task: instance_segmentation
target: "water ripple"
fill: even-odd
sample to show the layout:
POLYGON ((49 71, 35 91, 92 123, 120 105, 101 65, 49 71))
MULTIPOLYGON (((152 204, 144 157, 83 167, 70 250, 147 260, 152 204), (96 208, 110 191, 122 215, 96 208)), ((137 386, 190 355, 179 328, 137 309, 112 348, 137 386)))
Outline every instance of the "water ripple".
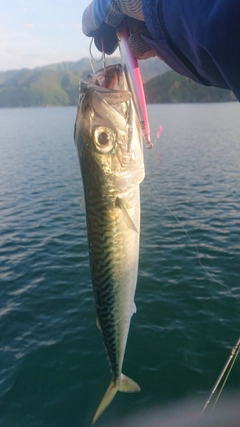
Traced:
MULTIPOLYGON (((106 414, 106 419, 112 420, 119 414, 130 412, 185 396, 204 393, 211 388, 220 372, 239 334, 240 227, 240 185, 239 170, 240 158, 239 106, 235 103, 226 105, 167 105, 149 107, 152 132, 162 123, 164 133, 155 148, 145 152, 146 178, 142 186, 142 216, 139 273, 136 297, 137 314, 133 315, 123 370, 141 385, 142 393, 137 396, 118 396, 106 414)), ((96 327, 87 248, 85 213, 80 208, 82 185, 72 137, 75 108, 0 110, 1 141, 0 198, 1 217, 0 228, 0 324, 0 425, 4 427, 58 427, 90 425, 93 414, 110 379, 106 357, 100 334, 96 327)), ((236 363, 233 376, 229 379, 229 388, 239 387, 240 370, 236 363)))

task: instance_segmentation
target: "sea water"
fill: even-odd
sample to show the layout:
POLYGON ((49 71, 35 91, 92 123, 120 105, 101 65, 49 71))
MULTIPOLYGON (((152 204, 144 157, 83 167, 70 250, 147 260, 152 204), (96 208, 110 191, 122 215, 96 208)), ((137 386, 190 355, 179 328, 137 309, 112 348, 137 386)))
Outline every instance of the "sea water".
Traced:
MULTIPOLYGON (((141 187, 141 240, 138 283, 136 294, 137 312, 132 319, 124 361, 123 372, 141 385, 141 393, 131 394, 119 393, 98 423, 112 426, 126 416, 152 407, 171 403, 183 398, 199 398, 205 401, 239 337, 240 325, 240 292, 239 288, 240 266, 240 129, 239 124, 240 108, 238 103, 221 104, 200 104, 152 105, 148 107, 153 140, 160 124, 164 127, 161 136, 152 150, 145 149, 146 178, 141 187)), ((0 109, 0 406, 0 427, 81 427, 90 426, 95 411, 110 382, 111 376, 100 333, 96 326, 95 313, 88 258, 85 213, 80 204, 82 186, 78 162, 73 140, 73 129, 76 112, 75 107, 57 108, 0 109)), ((224 390, 237 391, 240 387, 240 360, 237 360, 224 390)))

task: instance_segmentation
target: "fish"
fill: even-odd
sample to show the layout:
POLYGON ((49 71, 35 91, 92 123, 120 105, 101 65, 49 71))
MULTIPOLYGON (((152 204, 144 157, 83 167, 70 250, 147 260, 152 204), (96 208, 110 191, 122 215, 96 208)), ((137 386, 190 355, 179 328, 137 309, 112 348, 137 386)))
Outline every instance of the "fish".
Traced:
POLYGON ((138 271, 140 226, 140 184, 143 180, 145 175, 141 127, 128 86, 123 66, 119 64, 105 67, 81 80, 79 101, 75 124, 74 139, 79 161, 83 184, 91 275, 96 309, 96 323, 101 332, 109 361, 112 378, 109 386, 93 418, 93 425, 111 402, 118 391, 125 392, 137 392, 141 390, 137 383, 122 373, 122 368, 127 341, 131 318, 136 311, 134 300, 138 271))

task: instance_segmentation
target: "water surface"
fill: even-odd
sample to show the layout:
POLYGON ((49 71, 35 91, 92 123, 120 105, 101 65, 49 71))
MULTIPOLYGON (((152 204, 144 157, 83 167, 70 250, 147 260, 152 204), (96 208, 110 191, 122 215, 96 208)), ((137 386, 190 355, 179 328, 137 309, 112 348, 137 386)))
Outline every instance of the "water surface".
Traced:
MULTIPOLYGON (((119 393, 98 424, 106 425, 145 408, 172 402, 185 397, 207 397, 239 336, 240 324, 239 308, 240 244, 240 153, 239 103, 207 104, 150 105, 149 112, 153 137, 160 123, 163 127, 163 133, 153 150, 145 150, 146 178, 141 187, 142 197, 142 223, 139 274, 136 297, 137 313, 132 319, 123 371, 141 386, 141 393, 130 395, 119 393)), ((1 210, 0 235, 0 427, 48 427, 89 426, 97 406, 110 382, 110 374, 101 337, 96 325, 87 248, 85 214, 80 205, 82 186, 73 139, 73 128, 76 108, 0 109, 0 206, 1 210)), ((239 390, 240 367, 238 359, 226 386, 226 390, 239 390)))

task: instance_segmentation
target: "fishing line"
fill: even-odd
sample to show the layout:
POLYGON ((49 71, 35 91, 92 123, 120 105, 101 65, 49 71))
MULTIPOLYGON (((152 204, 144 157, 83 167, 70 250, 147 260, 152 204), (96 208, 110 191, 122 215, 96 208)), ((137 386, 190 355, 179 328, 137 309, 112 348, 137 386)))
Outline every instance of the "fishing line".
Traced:
MULTIPOLYGON (((201 256, 197 246, 192 239, 184 226, 173 211, 171 210, 158 193, 156 189, 152 179, 149 174, 149 178, 153 192, 160 201, 164 207, 176 220, 190 241, 196 252, 199 264, 204 271, 207 275, 209 277, 216 283, 221 286, 224 286, 232 296, 236 299, 238 304, 240 304, 239 298, 235 295, 234 295, 232 290, 225 283, 218 280, 213 276, 203 264, 200 258, 201 256)), ((227 381, 235 363, 240 352, 240 337, 236 344, 233 348, 230 356, 215 384, 213 388, 209 398, 206 403, 201 413, 203 415, 220 383, 224 376, 227 370, 226 375, 220 390, 213 406, 212 411, 214 410, 217 403, 221 395, 227 381)), ((155 137, 155 141, 160 138, 155 137)))
POLYGON ((207 275, 214 281, 220 285, 226 287, 230 292, 230 288, 227 285, 222 282, 218 281, 208 270, 202 263, 200 258, 201 256, 199 252, 198 247, 194 242, 190 236, 188 232, 184 226, 178 218, 174 213, 163 200, 161 196, 158 194, 157 193, 151 179, 150 179, 153 191, 155 192, 155 194, 160 200, 165 209, 169 211, 169 212, 176 220, 190 241, 192 245, 195 249, 197 254, 198 261, 200 265, 207 275))
MULTIPOLYGON (((209 272, 206 266, 205 267, 201 260, 201 255, 196 244, 190 236, 188 232, 184 226, 178 218, 174 213, 163 200, 161 196, 158 193, 154 185, 150 175, 149 176, 150 181, 154 194, 155 192, 155 195, 160 201, 164 207, 176 220, 188 238, 195 250, 197 255, 197 257, 199 264, 209 278, 210 278, 216 283, 222 287, 226 288, 230 293, 232 297, 234 297, 237 301, 240 306, 240 301, 238 297, 237 296, 233 294, 233 292, 230 287, 223 282, 215 278, 212 273, 209 272)), ((160 138, 155 138, 154 142, 158 139, 160 138)))

